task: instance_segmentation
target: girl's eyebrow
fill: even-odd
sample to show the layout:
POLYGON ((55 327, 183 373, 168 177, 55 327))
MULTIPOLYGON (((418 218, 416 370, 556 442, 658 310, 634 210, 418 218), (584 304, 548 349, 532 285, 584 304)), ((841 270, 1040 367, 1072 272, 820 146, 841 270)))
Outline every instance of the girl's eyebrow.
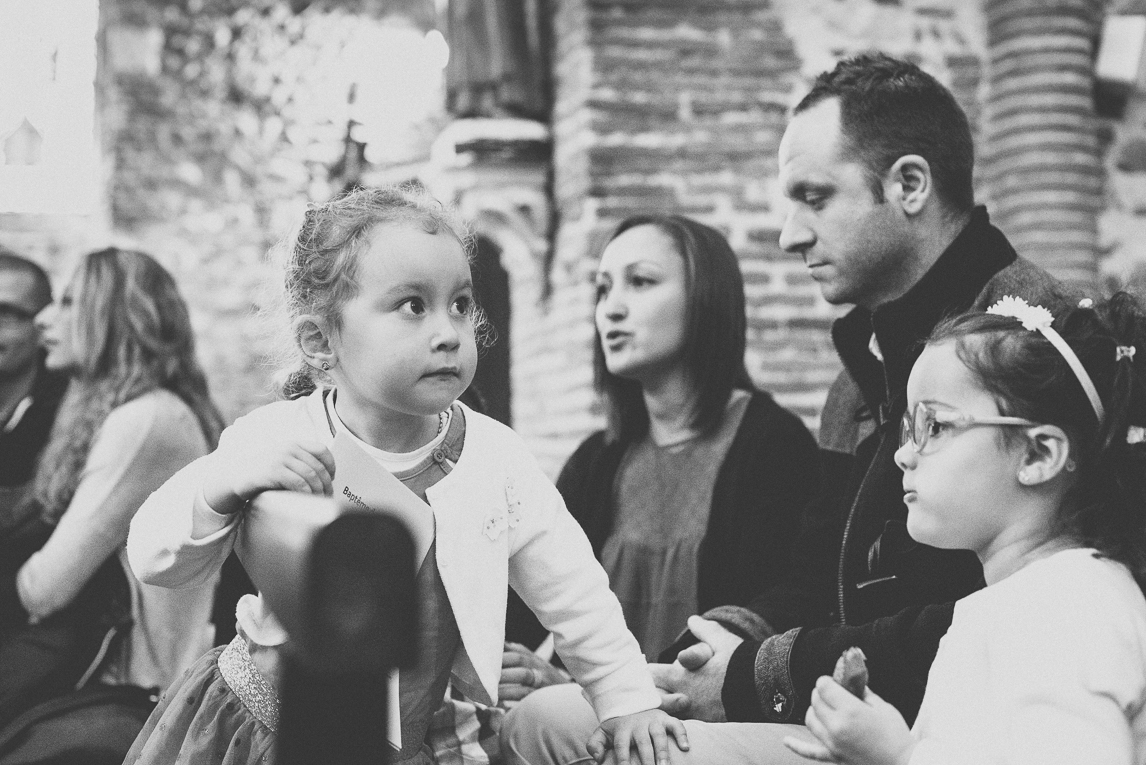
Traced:
MULTIPOLYGON (((434 282, 427 280, 413 280, 398 283, 384 289, 381 295, 385 298, 409 294, 422 294, 433 292, 437 286, 434 282)), ((468 277, 451 287, 451 293, 466 290, 473 290, 473 282, 472 277, 468 277)))

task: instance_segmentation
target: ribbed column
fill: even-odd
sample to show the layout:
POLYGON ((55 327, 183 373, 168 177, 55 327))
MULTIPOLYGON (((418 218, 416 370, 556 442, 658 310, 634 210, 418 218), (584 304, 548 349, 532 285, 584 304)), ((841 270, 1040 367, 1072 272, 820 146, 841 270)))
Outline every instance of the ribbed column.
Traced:
POLYGON ((993 220, 1006 232, 1018 251, 1067 282, 1093 288, 1097 275, 1097 215, 1102 202, 1103 171, 1099 156, 1093 100, 1093 48, 1102 18, 1103 0, 985 0, 989 51, 989 89, 985 113, 985 154, 982 166, 993 220))

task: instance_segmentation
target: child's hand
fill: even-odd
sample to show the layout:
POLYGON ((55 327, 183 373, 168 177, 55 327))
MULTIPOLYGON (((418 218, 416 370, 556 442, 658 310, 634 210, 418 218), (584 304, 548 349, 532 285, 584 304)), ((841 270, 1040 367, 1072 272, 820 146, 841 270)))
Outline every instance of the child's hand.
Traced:
POLYGON ((217 512, 226 514, 239 511, 247 501, 259 493, 269 490, 287 490, 330 496, 332 492, 332 482, 335 469, 333 456, 326 446, 315 440, 286 440, 276 443, 244 443, 244 439, 227 439, 225 435, 212 457, 212 468, 203 486, 204 498, 209 506, 217 512))
POLYGON ((817 681, 805 721, 808 728, 821 743, 814 744, 790 736, 784 738, 784 744, 799 755, 818 761, 851 765, 905 765, 909 759, 915 743, 900 712, 868 688, 862 701, 830 677, 824 676, 817 681))
POLYGON ((641 765, 670 765, 671 759, 667 733, 671 734, 682 751, 687 751, 689 747, 683 722, 657 709, 610 718, 601 723, 587 743, 587 750, 596 762, 602 763, 609 748, 613 748, 618 765, 628 765, 631 747, 636 746, 641 765))

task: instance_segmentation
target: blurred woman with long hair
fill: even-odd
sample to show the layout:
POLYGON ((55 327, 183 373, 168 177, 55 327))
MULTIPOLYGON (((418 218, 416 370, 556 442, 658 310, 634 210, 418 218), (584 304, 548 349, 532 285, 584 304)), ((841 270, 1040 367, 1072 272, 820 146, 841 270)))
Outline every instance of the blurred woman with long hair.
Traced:
POLYGON ((72 378, 16 527, 5 531, 0 548, 0 725, 34 704, 93 681, 161 690, 211 645, 210 613, 216 582, 186 590, 168 590, 139 583, 126 564, 124 548, 130 520, 144 500, 178 469, 215 448, 223 419, 209 398, 205 376, 196 360, 189 314, 170 274, 151 257, 141 252, 109 248, 85 255, 59 300, 38 315, 49 368, 65 371, 72 378))

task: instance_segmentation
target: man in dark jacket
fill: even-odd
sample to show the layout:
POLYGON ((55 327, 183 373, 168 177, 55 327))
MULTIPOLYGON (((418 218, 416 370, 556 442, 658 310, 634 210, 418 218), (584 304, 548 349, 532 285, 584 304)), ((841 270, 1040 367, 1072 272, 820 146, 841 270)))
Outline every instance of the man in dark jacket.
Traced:
MULTIPOLYGON (((828 302, 856 306, 833 325, 832 337, 845 368, 830 390, 821 420, 820 445, 823 474, 819 494, 806 510, 792 569, 783 581, 757 596, 748 607, 721 606, 690 620, 691 637, 678 643, 652 671, 664 695, 663 707, 679 716, 708 721, 802 723, 816 678, 830 673, 844 648, 860 645, 867 656, 871 688, 914 720, 938 643, 950 624, 954 601, 983 586, 981 566, 972 552, 937 549, 916 543, 907 534, 901 472, 894 462, 910 371, 934 325, 945 316, 988 306, 1007 293, 1040 303, 1061 299, 1059 283, 1018 255, 972 197, 973 146, 967 119, 949 91, 914 65, 877 54, 847 59, 820 77, 796 109, 779 149, 780 181, 792 204, 778 239, 784 250, 800 255, 828 302)), ((690 752, 672 751, 673 763, 802 762, 779 742, 796 727, 781 725, 706 725, 689 721, 690 752)), ((568 761, 571 749, 551 735, 537 745, 509 739, 530 762, 568 761)))
POLYGON ((971 195, 972 145, 967 120, 949 92, 915 66, 877 54, 848 60, 821 76, 798 107, 780 146, 780 179, 792 206, 779 237, 783 249, 800 255, 828 302, 856 306, 833 325, 832 336, 844 368, 829 393, 822 417, 820 439, 824 478, 819 496, 807 510, 795 567, 783 583, 759 595, 747 609, 723 607, 707 614, 730 629, 710 621, 695 623, 703 643, 685 649, 674 664, 655 667, 660 686, 683 695, 669 701, 683 715, 707 720, 801 722, 817 676, 829 674, 843 649, 858 644, 868 657, 872 688, 912 720, 917 712, 938 642, 949 625, 954 601, 983 586, 981 566, 972 552, 941 550, 914 542, 907 534, 901 472, 892 460, 906 403, 906 380, 928 334, 942 317, 975 308, 982 309, 1009 293, 1042 303, 1063 299, 1062 287, 1047 274, 1020 258, 971 195))

